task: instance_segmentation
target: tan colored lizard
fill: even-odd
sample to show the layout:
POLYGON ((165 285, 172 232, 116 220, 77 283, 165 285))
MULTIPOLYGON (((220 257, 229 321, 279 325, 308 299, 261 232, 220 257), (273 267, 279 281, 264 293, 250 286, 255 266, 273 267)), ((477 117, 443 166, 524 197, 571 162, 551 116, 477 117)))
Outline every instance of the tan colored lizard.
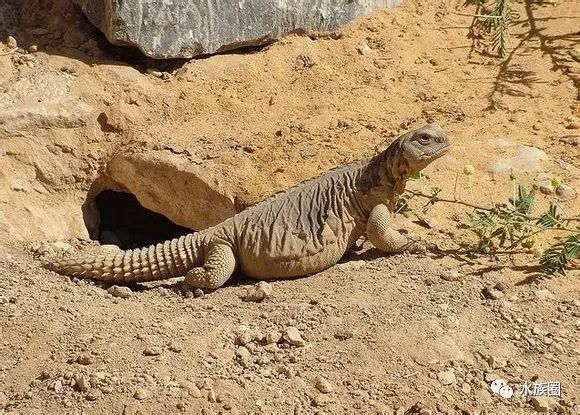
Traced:
POLYGON ((185 276, 185 283, 193 287, 214 289, 223 285, 237 269, 251 277, 264 280, 301 276, 318 272, 334 265, 359 238, 365 234, 374 246, 385 252, 400 252, 408 246, 409 239, 389 226, 390 214, 410 175, 417 173, 449 150, 451 143, 443 130, 437 125, 429 124, 421 128, 407 133, 397 139, 385 150, 371 159, 341 166, 275 195, 208 229, 145 248, 115 252, 94 256, 84 256, 45 263, 47 268, 62 274, 110 282, 139 282, 185 276))

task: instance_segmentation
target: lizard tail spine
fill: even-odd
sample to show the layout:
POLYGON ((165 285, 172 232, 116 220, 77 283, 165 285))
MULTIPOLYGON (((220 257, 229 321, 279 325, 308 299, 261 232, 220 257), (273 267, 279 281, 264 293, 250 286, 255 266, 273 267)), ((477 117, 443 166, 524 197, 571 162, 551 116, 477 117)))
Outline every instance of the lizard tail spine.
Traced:
POLYGON ((95 256, 82 256, 57 260, 44 263, 44 267, 60 274, 95 280, 110 282, 141 282, 166 279, 184 275, 200 263, 198 240, 198 234, 189 234, 165 242, 134 250, 119 251, 95 256))

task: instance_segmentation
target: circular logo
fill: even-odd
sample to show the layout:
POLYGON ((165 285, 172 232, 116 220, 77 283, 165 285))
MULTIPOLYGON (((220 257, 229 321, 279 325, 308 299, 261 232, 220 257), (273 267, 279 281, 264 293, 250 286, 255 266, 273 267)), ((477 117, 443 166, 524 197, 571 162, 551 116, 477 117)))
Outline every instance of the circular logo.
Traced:
POLYGON ((501 379, 497 379, 493 381, 490 386, 493 393, 498 394, 501 388, 507 385, 507 383, 505 380, 501 379))
POLYGON ((512 397, 514 393, 513 389, 508 385, 505 385, 499 389, 499 395, 504 398, 508 399, 512 397))

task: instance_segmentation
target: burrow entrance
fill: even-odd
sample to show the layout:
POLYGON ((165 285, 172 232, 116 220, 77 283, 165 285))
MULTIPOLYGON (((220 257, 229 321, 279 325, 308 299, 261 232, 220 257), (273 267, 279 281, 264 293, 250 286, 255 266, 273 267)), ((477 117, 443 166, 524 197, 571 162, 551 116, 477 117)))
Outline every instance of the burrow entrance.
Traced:
POLYGON ((98 240, 100 244, 111 244, 116 245, 123 249, 133 249, 143 247, 187 234, 193 231, 187 228, 176 224, 166 217, 143 206, 133 194, 108 189, 99 193, 94 200, 94 214, 98 214, 98 223, 91 233, 91 237, 98 240))
POLYGON ((190 233, 195 230, 207 229, 236 214, 234 198, 224 194, 219 185, 219 176, 203 167, 184 161, 180 156, 157 151, 146 152, 114 157, 108 161, 106 167, 94 181, 89 189, 82 207, 83 220, 90 238, 103 244, 113 244, 125 249, 134 249, 161 242, 190 233))

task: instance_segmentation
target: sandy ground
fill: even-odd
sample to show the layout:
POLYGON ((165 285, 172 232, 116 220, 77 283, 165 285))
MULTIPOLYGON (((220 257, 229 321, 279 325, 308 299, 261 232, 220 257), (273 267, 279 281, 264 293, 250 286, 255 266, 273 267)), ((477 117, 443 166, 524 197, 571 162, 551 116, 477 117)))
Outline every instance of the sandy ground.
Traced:
MULTIPOLYGON (((511 196, 510 170, 517 171, 518 182, 528 185, 556 177, 576 192, 580 189, 578 80, 580 76, 577 45, 580 9, 575 1, 517 6, 521 20, 512 29, 512 53, 503 60, 488 54, 486 40, 469 38, 472 8, 453 1, 410 1, 405 6, 358 19, 340 32, 311 37, 291 35, 265 48, 182 62, 155 62, 123 49, 110 47, 67 0, 48 2, 27 0, 17 40, 30 53, 0 45, 0 105, 0 156, 0 412, 30 414, 285 413, 476 414, 579 413, 580 280, 577 268, 558 278, 544 278, 534 266, 549 240, 540 238, 534 250, 490 257, 469 252, 474 236, 456 227, 470 209, 439 203, 425 214, 432 227, 426 227, 414 218, 399 218, 397 223, 434 245, 426 254, 382 256, 366 244, 332 268, 308 278, 271 282, 272 293, 262 302, 241 301, 253 281, 237 275, 227 286, 198 298, 181 294, 178 280, 130 286, 129 298, 114 297, 103 285, 61 277, 39 267, 38 252, 86 249, 88 236, 81 207, 111 158, 126 154, 177 158, 208 176, 208 186, 226 194, 236 210, 341 163, 374 154, 402 132, 431 121, 442 125, 455 142, 451 153, 425 170, 428 178, 410 183, 408 187, 427 192, 438 186, 444 195, 486 206, 511 196), (520 397, 519 384, 559 385, 561 397, 520 397), (500 378, 517 390, 515 396, 505 399, 492 391, 489 384, 500 378), (470 185, 463 172, 465 164, 475 168, 470 185), (533 25, 525 22, 526 12, 534 15, 533 25)), ((163 186, 147 185, 160 189, 149 202, 157 211, 190 228, 229 214, 227 205, 208 218, 185 213, 191 198, 163 186)), ((566 215, 579 215, 577 195, 558 202, 566 215)), ((148 164, 127 175, 149 181, 148 164)), ((541 194, 538 210, 556 196, 541 194)))

